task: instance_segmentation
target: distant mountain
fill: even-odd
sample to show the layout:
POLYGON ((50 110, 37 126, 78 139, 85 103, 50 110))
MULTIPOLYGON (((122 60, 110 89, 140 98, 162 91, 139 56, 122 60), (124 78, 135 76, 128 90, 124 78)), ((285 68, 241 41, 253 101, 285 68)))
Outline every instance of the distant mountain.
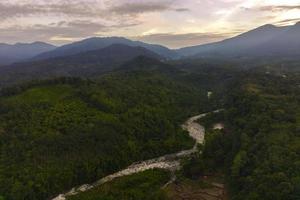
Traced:
POLYGON ((47 78, 61 76, 93 77, 116 69, 126 62, 139 56, 144 56, 155 59, 161 60, 163 58, 161 56, 145 48, 141 47, 133 47, 121 44, 115 44, 99 50, 90 51, 69 56, 48 59, 46 60, 15 64, 13 65, 0 68, 0 79, 4 85, 10 84, 24 80, 47 78))
POLYGON ((0 65, 4 65, 11 64, 15 62, 19 62, 33 57, 39 54, 49 51, 54 50, 56 47, 52 45, 46 43, 40 42, 35 42, 30 44, 22 43, 18 43, 13 45, 7 44, 0 44, 0 65))
POLYGON ((134 47, 138 46, 143 47, 160 55, 166 58, 174 58, 178 56, 177 53, 163 46, 159 45, 157 45, 149 44, 137 41, 132 41, 128 39, 120 37, 109 37, 105 38, 95 37, 96 38, 91 38, 87 39, 77 42, 66 45, 65 45, 54 50, 49 52, 43 53, 35 57, 34 60, 41 60, 50 58, 61 57, 72 55, 88 51, 100 49, 107 47, 113 44, 122 44, 134 47))
POLYGON ((300 23, 290 26, 279 27, 272 25, 265 25, 250 31, 229 39, 219 42, 209 44, 183 48, 176 51, 183 56, 219 56, 228 57, 267 56, 295 56, 300 55, 300 23))

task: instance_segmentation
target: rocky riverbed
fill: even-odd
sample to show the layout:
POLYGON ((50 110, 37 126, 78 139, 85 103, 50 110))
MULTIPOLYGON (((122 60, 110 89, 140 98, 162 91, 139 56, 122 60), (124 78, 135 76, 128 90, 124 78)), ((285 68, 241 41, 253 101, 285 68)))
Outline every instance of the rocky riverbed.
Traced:
MULTIPOLYGON (((63 194, 61 194, 51 200, 65 200, 68 196, 72 196, 77 194, 94 188, 111 181, 117 178, 134 174, 148 170, 153 169, 163 169, 173 171, 179 170, 181 166, 180 165, 180 161, 182 158, 190 156, 192 154, 197 152, 197 148, 198 144, 204 144, 204 139, 205 131, 204 127, 197 123, 196 121, 201 118, 206 116, 209 113, 205 113, 200 115, 194 116, 188 119, 182 126, 184 130, 188 131, 189 135, 195 140, 195 144, 193 148, 189 150, 184 150, 174 154, 170 154, 157 158, 139 162, 131 165, 127 168, 105 177, 92 184, 85 184, 81 186, 72 188, 71 190, 63 194)), ((214 112, 219 112, 218 110, 214 112)))

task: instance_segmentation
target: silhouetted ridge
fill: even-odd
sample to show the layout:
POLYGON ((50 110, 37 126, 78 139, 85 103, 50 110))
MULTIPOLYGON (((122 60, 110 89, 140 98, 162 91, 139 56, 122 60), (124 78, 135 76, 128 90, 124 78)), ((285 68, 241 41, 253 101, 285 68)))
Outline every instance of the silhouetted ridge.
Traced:
POLYGON ((28 43, 30 44, 24 43, 17 43, 13 45, 7 44, 4 43, 0 44, 0 65, 6 65, 18 62, 24 61, 33 57, 39 54, 55 49, 56 47, 50 44, 49 44, 42 42, 36 42, 32 43, 28 43))
POLYGON ((80 53, 88 52, 89 51, 102 49, 114 44, 121 44, 133 47, 142 47, 154 52, 164 57, 169 58, 173 58, 177 56, 176 52, 165 47, 160 45, 157 45, 149 44, 137 41, 133 41, 122 37, 107 37, 103 38, 93 37, 95 38, 90 38, 77 42, 76 42, 62 46, 52 51, 41 54, 35 57, 34 60, 43 60, 51 58, 63 57, 73 55, 80 53))
POLYGON ((119 68, 123 64, 139 56, 145 56, 153 59, 160 60, 164 59, 159 55, 145 48, 141 47, 134 47, 121 44, 114 44, 102 49, 90 51, 70 56, 55 58, 39 61, 24 63, 15 64, 7 67, 0 68, 0 77, 6 77, 2 79, 7 82, 2 84, 8 84, 13 83, 17 81, 40 78, 48 78, 60 76, 94 77, 113 70, 119 68))
POLYGON ((262 26, 244 33, 232 38, 219 42, 209 44, 183 48, 176 51, 183 56, 206 57, 230 57, 228 58, 237 57, 264 57, 268 56, 271 57, 300 56, 300 29, 299 22, 292 26, 284 26, 280 27, 269 24, 262 26))

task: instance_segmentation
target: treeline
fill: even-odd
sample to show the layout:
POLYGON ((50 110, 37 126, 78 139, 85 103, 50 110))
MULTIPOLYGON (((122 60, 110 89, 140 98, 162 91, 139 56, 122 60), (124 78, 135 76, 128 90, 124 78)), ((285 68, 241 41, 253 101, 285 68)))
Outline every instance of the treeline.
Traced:
MULTIPOLYGON (((222 135, 216 133, 208 136, 203 154, 206 170, 208 165, 217 168, 222 165, 224 171, 227 176, 227 180, 230 190, 232 200, 252 200, 257 199, 272 200, 291 200, 300 199, 300 172, 299 168, 300 152, 300 91, 299 89, 300 77, 296 75, 290 74, 286 77, 263 74, 251 73, 241 76, 234 85, 239 87, 233 87, 227 99, 223 119, 225 122, 225 131, 222 135)), ((206 124, 210 124, 212 118, 206 120, 206 124)), ((215 116, 219 121, 221 116, 215 116)))
POLYGON ((232 199, 237 200, 247 199, 284 200, 291 200, 300 199, 300 168, 299 164, 300 156, 300 91, 299 89, 300 77, 291 74, 285 77, 281 77, 269 75, 251 74, 243 78, 242 85, 234 91, 228 100, 228 108, 226 113, 227 125, 231 132, 228 136, 232 142, 231 150, 228 155, 230 162, 230 168, 228 168, 229 180, 232 191, 232 199))
POLYGON ((94 83, 93 81, 89 79, 85 79, 77 77, 58 77, 60 78, 44 79, 38 80, 38 79, 25 82, 21 84, 16 84, 12 86, 8 87, 1 88, 0 91, 0 95, 3 96, 10 96, 18 94, 30 88, 37 86, 49 85, 62 84, 72 84, 80 86, 80 85, 85 84, 89 84, 94 83))
POLYGON ((108 75, 96 81, 89 81, 73 78, 63 78, 54 80, 34 82, 23 86, 18 86, 2 91, 0 101, 0 198, 7 200, 38 200, 47 199, 80 184, 92 182, 104 176, 120 169, 134 162, 189 148, 193 145, 193 141, 181 130, 180 125, 187 117, 195 113, 199 113, 207 102, 206 91, 194 89, 155 72, 141 72, 137 71, 132 73, 127 72, 108 75))
POLYGON ((211 115, 200 121, 205 125, 207 129, 205 141, 205 146, 203 147, 202 154, 194 157, 185 163, 183 170, 185 176, 191 178, 197 178, 204 175, 225 173, 231 200, 293 200, 300 199, 300 167, 299 163, 300 157, 300 92, 299 88, 300 82, 300 77, 296 74, 289 74, 283 77, 251 72, 243 75, 236 80, 228 94, 224 112, 217 114, 211 115), (222 121, 225 123, 225 130, 221 131, 213 131, 211 128, 213 124, 222 121))

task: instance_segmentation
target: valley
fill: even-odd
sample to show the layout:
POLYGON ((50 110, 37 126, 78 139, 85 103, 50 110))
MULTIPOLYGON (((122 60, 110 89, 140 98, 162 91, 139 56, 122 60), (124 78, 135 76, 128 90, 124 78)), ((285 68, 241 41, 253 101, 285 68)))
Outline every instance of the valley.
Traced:
POLYGON ((198 152, 197 147, 198 144, 203 144, 205 131, 203 127, 195 122, 197 120, 202 117, 206 117, 206 114, 200 114, 202 115, 195 116, 190 118, 182 125, 183 129, 188 130, 189 136, 195 140, 195 146, 190 150, 184 150, 179 152, 175 154, 166 155, 161 157, 145 161, 142 161, 135 164, 130 165, 129 167, 125 169, 103 178, 98 181, 94 184, 91 185, 87 184, 74 188, 67 193, 61 194, 57 197, 52 200, 65 200, 67 196, 72 196, 76 195, 81 192, 85 192, 91 190, 115 179, 125 176, 142 172, 147 170, 154 169, 164 169, 173 172, 180 169, 180 164, 179 160, 190 155, 198 152))
POLYGON ((123 168, 132 163, 153 158, 184 149, 192 148, 194 143, 180 128, 179 123, 191 113, 199 109, 199 105, 206 102, 206 92, 194 90, 182 84, 178 84, 165 76, 156 72, 147 72, 147 71, 109 75, 103 78, 98 82, 91 82, 79 79, 65 78, 34 83, 21 90, 15 87, 2 92, 1 105, 2 128, 4 132, 0 135, 2 143, 0 147, 8 153, 2 154, 0 164, 2 172, 0 176, 1 192, 12 198, 19 194, 22 198, 39 199, 44 199, 77 185, 89 183, 123 168), (175 105, 185 105, 184 101, 190 103, 185 107, 175 105), (27 145, 29 140, 33 142, 32 145, 27 145), (62 180, 61 184, 57 186, 58 180, 62 180), (28 175, 39 174, 37 177, 28 175), (194 93, 200 94, 197 98, 194 93), (183 107, 186 112, 181 112, 183 107), (17 170, 5 170, 9 168, 17 170), (14 148, 13 152, 8 149, 14 148), (23 171, 22 176, 18 174, 23 171))
MULTIPOLYGON (((219 27, 222 31, 184 33, 184 30, 198 30, 198 16, 191 20, 188 16, 195 9, 182 7, 177 2, 164 4, 160 2, 129 2, 115 6, 115 1, 97 3, 70 1, 60 7, 63 1, 40 2, 35 5, 25 7, 30 0, 17 5, 18 0, 4 4, 0 3, 1 18, 0 28, 6 39, 0 45, 0 200, 300 200, 300 24, 296 18, 259 26, 257 22, 246 26, 241 23, 231 27, 219 27), (171 21, 177 22, 168 28, 156 29, 153 23, 143 31, 142 15, 148 15, 165 26, 171 21), (54 9, 56 17, 65 21, 41 25, 35 14, 41 13, 41 19, 54 9), (28 43, 20 43, 17 39, 30 29, 39 34, 37 38, 30 38, 25 34, 28 43), (181 21, 176 19, 186 19, 185 25, 181 29, 171 32, 181 21), (68 16, 75 12, 80 20, 68 21, 68 16), (24 13, 5 18, 10 13, 24 9, 24 13), (112 36, 120 30, 129 38, 112 36), (33 20, 27 24, 20 20, 25 15, 33 20), (14 28, 9 26, 13 19, 20 19, 14 28), (106 14, 100 6, 112 6, 106 14), (138 28, 140 35, 129 31, 138 28), (94 16, 96 21, 87 20, 94 16), (16 38, 12 32, 19 32, 16 38), (156 13, 165 13, 158 17, 156 13), (40 39, 46 42, 34 42, 40 39), (92 28, 93 34, 88 33, 92 28)), ((228 22, 230 14, 242 12, 266 12, 270 7, 257 7, 249 8, 243 4, 239 4, 222 19, 228 22)), ((281 11, 299 11, 298 5, 280 6, 272 7, 272 14, 281 11)), ((205 28, 218 27, 220 23, 212 24, 205 28)), ((225 7, 221 12, 213 12, 218 16, 224 14, 225 7)), ((224 1, 215 4, 230 5, 224 1)), ((200 1, 205 6, 208 1, 200 1)))
MULTIPOLYGON (((171 176, 171 180, 163 186, 163 189, 167 187, 175 181, 176 181, 176 177, 175 172, 181 169, 181 164, 180 160, 186 158, 187 158, 193 154, 201 153, 198 149, 198 145, 204 145, 204 140, 205 130, 203 126, 199 125, 196 121, 206 116, 208 113, 203 114, 199 115, 189 118, 181 127, 188 132, 190 137, 195 140, 195 144, 193 148, 189 150, 184 150, 177 153, 173 154, 166 155, 161 157, 145 161, 142 161, 131 165, 125 169, 105 177, 99 180, 93 184, 85 184, 72 189, 67 193, 59 195, 51 200, 63 200, 68 199, 73 196, 80 195, 84 197, 84 193, 93 190, 97 189, 103 185, 110 182, 125 176, 129 176, 133 174, 141 173, 141 172, 153 169, 161 169, 170 171, 173 175, 171 176)), ((215 184, 215 188, 225 187, 216 183, 215 184)), ((211 113, 217 113, 222 110, 218 110, 211 113)), ((215 196, 211 193, 212 198, 215 196)), ((211 194, 206 194, 209 196, 211 194)))

